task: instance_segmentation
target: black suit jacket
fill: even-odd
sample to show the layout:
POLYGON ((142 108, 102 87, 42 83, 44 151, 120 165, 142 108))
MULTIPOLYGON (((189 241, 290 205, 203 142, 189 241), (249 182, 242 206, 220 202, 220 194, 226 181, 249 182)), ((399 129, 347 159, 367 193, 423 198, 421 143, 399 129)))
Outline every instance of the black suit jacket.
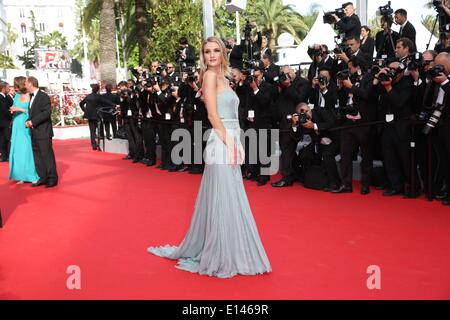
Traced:
POLYGON ((195 49, 193 46, 189 45, 188 46, 186 49, 186 58, 184 62, 185 62, 187 67, 195 67, 196 63, 195 49))
POLYGON ((369 37, 368 37, 364 44, 361 44, 360 50, 365 54, 366 58, 366 60, 371 62, 373 59, 375 43, 375 41, 373 38, 369 37))
POLYGON ((408 20, 406 24, 403 28, 401 33, 399 34, 400 38, 406 37, 407 38, 411 40, 414 44, 415 46, 416 40, 416 31, 413 25, 412 25, 408 20))
POLYGON ((387 57, 395 57, 395 49, 396 43, 397 41, 400 37, 398 33, 394 31, 393 30, 391 35, 392 39, 392 43, 389 36, 390 35, 385 34, 384 31, 380 31, 376 34, 375 41, 375 48, 377 52, 376 58, 380 58, 384 55, 387 55, 387 57))
POLYGON ((259 87, 259 90, 256 94, 252 93, 251 98, 250 106, 255 112, 255 128, 265 129, 270 128, 271 124, 272 113, 272 109, 273 103, 276 97, 276 88, 271 84, 265 81, 262 81, 259 87))
POLYGON ((265 81, 266 81, 272 84, 276 84, 276 82, 274 80, 274 78, 278 77, 280 73, 280 67, 272 63, 266 68, 265 68, 263 72, 265 81))
POLYGON ((29 115, 29 119, 32 123, 32 129, 31 131, 32 139, 36 140, 45 139, 51 139, 53 136, 53 131, 51 117, 51 104, 49 96, 43 91, 39 90, 36 94, 32 103, 30 107, 29 115))
POLYGON ((343 18, 338 22, 336 24, 341 31, 345 33, 345 38, 347 38, 351 36, 354 36, 358 38, 360 37, 361 29, 361 25, 359 17, 355 14, 351 15, 353 16, 343 18))
MULTIPOLYGON (((425 85, 425 93, 423 101, 423 105, 425 109, 432 110, 434 105, 436 101, 437 95, 439 89, 439 85, 432 81, 425 85)), ((450 82, 441 87, 445 93, 444 99, 445 107, 442 112, 441 120, 450 120, 450 82)))
MULTIPOLYGON (((323 96, 323 97, 325 101, 324 108, 334 114, 335 110, 335 106, 337 102, 337 87, 335 83, 334 82, 330 82, 328 86, 328 90, 327 91, 323 96)), ((310 103, 314 105, 314 109, 321 109, 323 108, 319 106, 319 102, 320 88, 319 87, 313 88, 309 97, 309 103, 310 103)))
POLYGON ((102 99, 100 95, 95 93, 92 93, 88 95, 80 102, 80 106, 84 113, 84 117, 89 120, 99 120, 98 109, 102 107, 102 99))
POLYGON ((12 98, 8 95, 4 96, 0 94, 0 128, 8 128, 10 125, 12 118, 12 116, 9 110, 10 107, 12 106, 13 102, 12 98))
POLYGON ((318 73, 318 69, 324 66, 328 67, 331 71, 333 68, 334 59, 329 56, 328 56, 326 61, 323 60, 319 63, 311 57, 313 61, 310 66, 308 70, 308 80, 311 81, 312 81, 315 76, 316 78, 316 73, 318 73))

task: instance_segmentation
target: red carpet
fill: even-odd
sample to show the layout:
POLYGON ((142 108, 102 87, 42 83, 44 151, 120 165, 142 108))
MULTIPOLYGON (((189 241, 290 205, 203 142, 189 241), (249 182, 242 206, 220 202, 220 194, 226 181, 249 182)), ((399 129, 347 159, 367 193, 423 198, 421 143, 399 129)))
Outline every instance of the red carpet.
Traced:
POLYGON ((384 199, 379 191, 363 197, 359 193, 336 195, 305 189, 297 184, 291 188, 275 189, 270 186, 258 187, 254 183, 244 182, 262 240, 272 265, 273 273, 261 276, 240 276, 230 279, 219 279, 188 273, 174 268, 175 262, 148 254, 145 249, 151 245, 179 243, 187 230, 201 176, 184 173, 171 173, 122 160, 120 155, 100 153, 90 150, 89 141, 55 141, 55 148, 60 179, 60 185, 54 189, 31 188, 29 184, 17 185, 7 180, 8 163, 0 163, 0 205, 5 226, 0 231, 0 299, 450 299, 450 209, 435 201, 431 203, 424 199, 408 200, 397 197, 384 199), (78 265, 81 269, 81 290, 67 290, 66 284, 68 265, 78 265), (365 272, 370 264, 381 267, 381 290, 369 290, 365 284, 369 275, 365 272))

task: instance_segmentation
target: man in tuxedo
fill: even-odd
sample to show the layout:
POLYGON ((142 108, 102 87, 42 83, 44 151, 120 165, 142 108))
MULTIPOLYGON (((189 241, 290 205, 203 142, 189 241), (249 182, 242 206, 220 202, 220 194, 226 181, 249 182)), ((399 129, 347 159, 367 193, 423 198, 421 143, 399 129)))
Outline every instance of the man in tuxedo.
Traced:
POLYGON ((113 137, 116 138, 117 130, 117 117, 115 113, 115 108, 120 106, 120 99, 119 95, 112 93, 112 85, 110 84, 105 85, 106 93, 102 95, 103 107, 111 107, 110 112, 104 113, 104 121, 105 125, 106 137, 109 141, 112 139, 110 130, 112 126, 113 137))
POLYGON ((450 180, 450 169, 448 168, 448 163, 450 163, 450 81, 449 77, 450 73, 450 54, 442 51, 435 59, 435 65, 440 65, 444 67, 444 71, 432 78, 432 81, 427 84, 424 100, 424 106, 434 111, 439 105, 444 105, 440 119, 436 128, 434 128, 437 140, 437 142, 442 148, 443 163, 447 164, 445 167, 445 181, 447 189, 447 193, 445 197, 442 201, 442 205, 450 205, 450 196, 449 192, 450 180))
POLYGON ((348 38, 352 36, 359 38, 361 30, 361 23, 359 17, 355 14, 355 10, 352 2, 347 2, 342 5, 345 15, 341 20, 337 15, 333 15, 335 19, 337 26, 340 32, 345 33, 345 38, 348 38))
POLYGON ((185 63, 186 67, 195 67, 196 63, 195 48, 191 45, 188 42, 187 38, 185 37, 181 37, 179 41, 179 48, 177 52, 177 60, 183 63, 185 63))
POLYGON ((257 146, 256 150, 257 154, 257 163, 250 166, 252 174, 257 178, 257 186, 264 186, 269 180, 269 174, 263 174, 261 168, 270 168, 270 163, 262 164, 262 157, 270 157, 272 150, 270 135, 270 131, 272 122, 272 105, 278 94, 277 88, 273 85, 264 80, 262 69, 257 68, 254 72, 253 82, 252 80, 249 85, 250 93, 249 104, 247 112, 247 120, 250 124, 249 127, 254 128, 257 133, 257 146), (260 146, 265 144, 265 148, 266 154, 261 155, 260 146), (263 142, 262 140, 264 136, 262 132, 266 133, 266 138, 263 142))
POLYGON ((9 110, 13 103, 13 99, 11 97, 8 93, 9 89, 8 83, 1 81, 0 84, 0 162, 4 162, 8 161, 9 155, 10 134, 10 130, 12 118, 11 114, 9 110))
POLYGON ((402 38, 404 37, 410 39, 414 45, 413 50, 414 51, 415 51, 416 43, 416 31, 414 27, 407 19, 407 11, 403 9, 400 9, 396 10, 394 14, 395 14, 394 18, 396 23, 400 26, 399 33, 399 37, 402 38))
POLYGON ((319 68, 319 72, 318 77, 314 77, 311 82, 312 89, 309 98, 309 102, 314 105, 314 108, 324 108, 328 110, 333 114, 335 113, 335 108, 337 101, 337 87, 334 81, 332 81, 330 68, 324 66, 319 68))
POLYGON ((26 122, 26 127, 31 128, 32 146, 36 169, 37 173, 40 178, 37 182, 32 184, 33 187, 44 185, 48 188, 56 186, 58 182, 58 177, 55 158, 52 143, 53 131, 51 117, 51 105, 49 96, 44 92, 39 90, 38 81, 36 78, 31 76, 26 79, 26 87, 30 95, 30 105, 29 118, 26 122))
POLYGON ((359 37, 351 36, 346 39, 347 50, 341 53, 336 54, 336 58, 333 72, 334 71, 336 75, 338 72, 348 68, 347 64, 351 58, 356 56, 361 62, 361 68, 364 73, 371 65, 372 61, 368 59, 368 58, 363 52, 360 48, 361 42, 359 37))
POLYGON ((373 85, 378 87, 378 91, 379 97, 378 102, 381 120, 385 121, 382 127, 381 138, 383 153, 383 162, 391 187, 382 194, 385 196, 390 196, 402 194, 406 191, 407 195, 412 195, 417 190, 410 190, 409 182, 411 181, 410 143, 411 126, 410 119, 413 112, 413 100, 412 102, 414 88, 413 81, 410 76, 405 76, 405 72, 400 70, 400 62, 391 62, 387 68, 383 68, 374 78, 373 85), (394 77, 386 76, 390 69, 396 72, 394 77))
MULTIPOLYGON (((363 75, 361 68, 361 62, 357 56, 350 59, 348 66, 351 76, 344 80, 338 80, 340 88, 339 93, 339 99, 341 107, 343 120, 341 125, 346 126, 350 126, 374 121, 376 117, 376 112, 377 108, 375 96, 372 89, 372 83, 374 75, 371 71, 363 75), (356 109, 348 110, 349 105, 356 109)), ((355 150, 360 149, 362 158, 361 165, 361 194, 365 195, 369 193, 370 177, 372 169, 372 157, 370 137, 371 130, 370 126, 357 127, 341 130, 340 146, 341 158, 341 171, 343 184, 338 189, 331 191, 335 193, 343 193, 352 192, 352 187, 353 157, 355 150)))
POLYGON ((273 60, 272 56, 267 54, 263 54, 261 59, 263 66, 263 73, 265 81, 269 83, 277 85, 275 79, 279 76, 280 72, 280 67, 274 64, 273 65, 273 60))
POLYGON ((301 102, 307 102, 310 92, 310 84, 308 80, 304 79, 299 76, 293 79, 292 74, 296 74, 291 70, 285 70, 285 72, 280 75, 280 93, 275 103, 275 116, 279 123, 280 135, 280 141, 281 157, 280 159, 283 178, 276 182, 272 183, 272 187, 282 187, 291 186, 297 177, 293 165, 293 161, 296 155, 295 151, 299 140, 292 134, 292 129, 290 121, 287 118, 295 112, 297 104, 301 102))
POLYGON ((308 48, 308 54, 312 60, 312 62, 308 70, 308 80, 311 81, 318 76, 319 72, 319 68, 323 66, 330 68, 330 72, 333 65, 333 59, 330 57, 327 45, 323 44, 322 45, 318 44, 314 44, 308 48))

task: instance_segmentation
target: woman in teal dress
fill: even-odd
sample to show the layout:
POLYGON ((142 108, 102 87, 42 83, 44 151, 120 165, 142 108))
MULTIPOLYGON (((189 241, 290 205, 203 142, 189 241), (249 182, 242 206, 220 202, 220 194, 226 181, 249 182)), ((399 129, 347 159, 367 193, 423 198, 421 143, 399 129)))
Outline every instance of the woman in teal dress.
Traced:
POLYGON ((25 123, 29 117, 29 101, 30 99, 25 86, 26 77, 16 77, 14 80, 14 84, 16 91, 13 105, 10 109, 14 114, 13 118, 10 153, 9 157, 10 171, 9 179, 19 181, 16 183, 20 184, 26 182, 35 182, 39 180, 36 170, 32 148, 31 135, 30 129, 25 127, 25 123))

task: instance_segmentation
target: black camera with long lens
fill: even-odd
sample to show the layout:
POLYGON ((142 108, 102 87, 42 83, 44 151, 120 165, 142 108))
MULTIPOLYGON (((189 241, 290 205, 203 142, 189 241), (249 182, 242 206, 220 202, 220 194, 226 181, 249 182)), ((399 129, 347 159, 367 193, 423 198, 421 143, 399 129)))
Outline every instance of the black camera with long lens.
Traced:
POLYGON ((340 54, 345 53, 347 54, 349 49, 350 49, 347 45, 347 44, 343 42, 344 43, 340 43, 333 49, 333 53, 336 54, 340 54))
POLYGON ((290 114, 286 116, 286 120, 289 122, 291 122, 294 117, 298 116, 298 125, 301 125, 307 123, 309 119, 307 113, 305 112, 302 112, 298 113, 290 114))
POLYGON ((242 72, 245 77, 244 83, 247 84, 249 84, 253 82, 255 78, 254 77, 254 69, 244 69, 242 72))
POLYGON ((392 69, 391 69, 385 73, 380 74, 379 77, 379 81, 383 82, 387 81, 391 81, 392 80, 396 77, 397 73, 396 70, 392 69))
POLYGON ((423 68, 424 67, 424 63, 423 58, 421 53, 417 52, 410 55, 410 60, 407 66, 407 69, 410 70, 419 70, 423 68))
POLYGON ((252 35, 252 29, 253 27, 249 20, 247 20, 243 30, 244 35, 245 39, 250 40, 252 35))
POLYGON ((323 23, 326 24, 334 24, 336 21, 334 17, 333 18, 333 14, 337 16, 341 19, 345 16, 345 13, 343 8, 338 8, 333 11, 327 12, 324 13, 323 19, 323 23))
POLYGON ((144 81, 146 81, 146 84, 145 84, 147 87, 151 87, 156 85, 160 85, 162 81, 162 78, 160 74, 158 73, 154 73, 156 74, 153 74, 148 78, 144 81))
POLYGON ((379 73, 381 70, 381 69, 386 67, 386 60, 384 59, 374 59, 371 70, 375 74, 379 73))
POLYGON ((439 64, 438 64, 434 66, 427 71, 427 76, 431 78, 434 78, 438 76, 442 73, 444 73, 445 69, 443 65, 439 64))
POLYGON ((307 52, 310 57, 314 57, 321 56, 323 53, 322 47, 321 47, 318 49, 317 49, 313 46, 309 46, 307 52))
POLYGON ((274 78, 275 81, 280 85, 287 80, 291 80, 290 76, 289 75, 289 74, 281 72, 279 76, 274 78))
POLYGON ((435 126, 439 123, 440 119, 441 116, 445 107, 445 104, 437 104, 434 109, 422 131, 424 135, 428 135, 435 126))

